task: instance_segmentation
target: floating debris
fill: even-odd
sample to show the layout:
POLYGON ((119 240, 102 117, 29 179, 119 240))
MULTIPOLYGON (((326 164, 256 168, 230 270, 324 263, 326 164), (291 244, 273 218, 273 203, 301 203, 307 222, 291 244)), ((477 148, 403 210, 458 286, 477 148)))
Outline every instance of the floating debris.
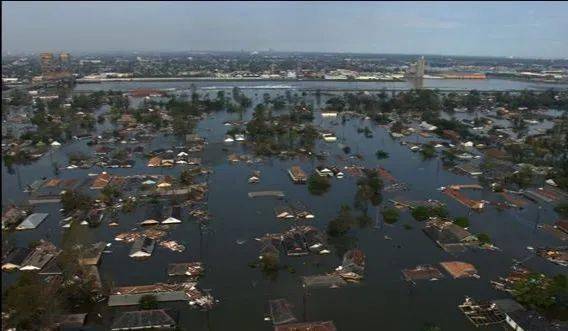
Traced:
POLYGON ((412 282, 416 280, 437 280, 445 277, 444 276, 439 269, 433 266, 429 265, 420 265, 412 269, 403 269, 402 272, 404 276, 405 280, 412 282))
POLYGON ((176 242, 176 241, 171 240, 169 241, 163 241, 159 242, 159 244, 160 246, 171 250, 177 252, 182 252, 185 250, 185 246, 176 242))
POLYGON ((488 302, 478 303, 472 299, 466 296, 464 303, 458 306, 459 308, 466 316, 476 327, 497 324, 499 324, 505 321, 506 317, 498 308, 496 304, 488 302))

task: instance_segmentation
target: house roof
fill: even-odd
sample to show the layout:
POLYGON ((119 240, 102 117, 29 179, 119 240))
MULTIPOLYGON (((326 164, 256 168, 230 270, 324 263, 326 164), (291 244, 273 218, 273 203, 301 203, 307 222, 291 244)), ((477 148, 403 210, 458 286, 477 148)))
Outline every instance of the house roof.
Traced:
POLYGON ((463 278, 470 277, 476 274, 477 272, 476 268, 471 264, 465 262, 455 261, 448 261, 446 262, 441 262, 440 264, 452 277, 457 278, 463 278))
POLYGON ((18 230, 20 230, 33 229, 40 225, 48 216, 50 214, 44 213, 35 213, 30 215, 15 228, 18 230))
POLYGON ((141 298, 146 295, 150 294, 156 297, 157 302, 180 301, 187 301, 189 296, 183 291, 166 291, 164 292, 141 293, 131 294, 115 294, 109 296, 108 305, 109 307, 116 306, 125 306, 138 305, 141 298))
POLYGON ((289 302, 285 299, 277 299, 269 301, 269 305, 271 318, 274 325, 278 325, 283 324, 295 322, 297 321, 296 317, 293 314, 291 310, 291 306, 289 302))
POLYGON ((3 259, 2 263, 3 267, 6 264, 11 264, 16 266, 20 266, 22 263, 30 253, 32 251, 28 248, 22 248, 18 247, 11 250, 5 258, 3 259))
POLYGON ((112 179, 111 175, 105 172, 104 172, 100 174, 93 180, 93 182, 90 188, 97 189, 101 189, 107 186, 111 180, 112 179))
POLYGON ((126 312, 119 316, 113 323, 110 330, 130 330, 152 328, 175 328, 176 323, 172 317, 166 313, 166 311, 162 309, 158 309, 154 310, 146 310, 126 312))
POLYGON ((333 321, 319 321, 317 322, 309 322, 301 323, 287 324, 275 326, 274 331, 337 331, 333 321))
POLYGON ((534 311, 521 310, 517 310, 506 314, 525 331, 560 331, 568 329, 564 321, 563 325, 554 325, 543 316, 538 313, 534 311))
POLYGON ((155 241, 153 239, 146 237, 141 237, 136 240, 133 245, 131 249, 130 254, 131 255, 135 254, 139 252, 150 254, 152 253, 155 245, 155 241))
POLYGON ((87 314, 85 313, 81 313, 77 314, 73 314, 63 315, 60 320, 59 323, 60 326, 69 327, 82 327, 85 323, 86 318, 87 314))

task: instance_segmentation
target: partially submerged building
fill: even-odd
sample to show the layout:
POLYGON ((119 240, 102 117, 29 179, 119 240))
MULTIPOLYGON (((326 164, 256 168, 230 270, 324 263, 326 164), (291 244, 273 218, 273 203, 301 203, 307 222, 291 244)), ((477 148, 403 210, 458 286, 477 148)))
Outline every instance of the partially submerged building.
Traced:
POLYGON ((292 166, 288 171, 289 174, 294 183, 298 184, 302 184, 306 183, 307 179, 307 177, 303 170, 298 166, 292 166))
POLYGON ((40 225, 48 216, 50 214, 44 213, 35 213, 30 215, 25 219, 17 226, 16 225, 16 230, 25 230, 34 229, 40 225))
POLYGON ((461 278, 478 277, 476 267, 471 264, 465 262, 457 261, 449 261, 445 262, 441 262, 440 265, 454 278, 461 278))
POLYGON ((280 325, 290 323, 297 322, 297 318, 296 318, 291 310, 291 304, 285 299, 277 299, 269 301, 269 309, 272 322, 275 325, 280 325))
POLYGON ((27 257, 23 260, 19 269, 22 271, 38 271, 44 268, 51 260, 57 256, 61 252, 54 245, 46 241, 42 240, 30 253, 27 257))
POLYGON ((173 263, 168 265, 167 272, 168 276, 180 276, 199 277, 204 272, 204 268, 202 262, 193 262, 189 263, 173 263))
POLYGON ((10 271, 18 269, 21 267, 24 261, 31 252, 32 251, 28 248, 17 247, 10 250, 7 255, 3 258, 2 263, 2 271, 10 271))
POLYGON ((135 240, 131 249, 129 256, 133 258, 140 258, 147 257, 151 256, 155 246, 155 240, 147 237, 142 237, 135 240))
POLYGON ((133 330, 153 329, 168 330, 173 330, 176 328, 177 324, 173 318, 163 309, 156 309, 152 310, 147 310, 133 311, 122 313, 119 317, 115 319, 110 328, 112 331, 133 330))
POLYGON ((478 302, 466 296, 464 303, 458 306, 459 308, 465 315, 476 327, 483 326, 498 324, 504 322, 506 318, 505 315, 498 307, 495 303, 487 302, 478 302))
POLYGON ((91 245, 84 251, 82 255, 79 259, 79 264, 84 265, 98 265, 100 261, 102 254, 106 247, 107 243, 105 242, 99 242, 91 245))
POLYGON ((492 301, 505 316, 505 322, 515 331, 559 331, 568 329, 568 324, 564 322, 557 323, 555 324, 537 312, 525 309, 521 304, 512 299, 501 299, 492 301))
POLYGON ((426 234, 429 237, 439 245, 443 249, 449 252, 460 252, 465 250, 469 246, 478 244, 477 236, 473 235, 463 228, 447 220, 435 218, 437 219, 432 219, 426 223, 426 226, 423 230, 426 234))
POLYGON ((405 280, 410 282, 414 282, 416 280, 436 280, 440 279, 444 277, 438 268, 430 265, 420 265, 416 267, 411 269, 403 269, 402 272, 405 280))
POLYGON ((312 288, 335 288, 346 285, 347 283, 341 276, 333 274, 329 275, 320 275, 306 276, 302 277, 302 286, 309 289, 312 288))
POLYGON ((337 330, 333 322, 334 321, 320 321, 316 322, 308 322, 288 324, 281 325, 275 326, 274 331, 335 331, 337 330))

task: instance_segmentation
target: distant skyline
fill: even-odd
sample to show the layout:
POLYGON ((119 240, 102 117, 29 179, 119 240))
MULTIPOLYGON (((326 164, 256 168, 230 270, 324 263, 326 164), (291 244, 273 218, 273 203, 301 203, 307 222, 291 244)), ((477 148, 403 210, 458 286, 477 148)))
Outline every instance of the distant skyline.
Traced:
POLYGON ((146 2, 2 2, 2 53, 24 53, 48 51, 91 52, 100 53, 122 51, 247 51, 271 49, 275 51, 453 55, 460 56, 486 56, 528 58, 568 58, 568 2, 146 2))

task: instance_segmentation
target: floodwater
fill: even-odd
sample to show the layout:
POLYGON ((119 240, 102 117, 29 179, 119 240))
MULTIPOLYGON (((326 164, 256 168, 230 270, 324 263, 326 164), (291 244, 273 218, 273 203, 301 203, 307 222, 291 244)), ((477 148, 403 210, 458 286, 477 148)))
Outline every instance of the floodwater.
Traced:
POLYGON ((568 89, 568 84, 543 83, 497 79, 475 80, 431 79, 425 79, 421 82, 406 81, 402 82, 373 82, 351 81, 239 81, 204 81, 200 80, 192 81, 150 82, 110 82, 79 84, 75 87, 75 91, 118 90, 129 90, 137 88, 150 88, 163 89, 172 88, 181 89, 188 88, 192 85, 204 89, 231 89, 235 86, 245 89, 269 89, 284 90, 288 89, 301 90, 362 90, 407 90, 413 88, 423 88, 453 91, 465 91, 474 89, 482 91, 528 90, 568 89))
MULTIPOLYGON (((317 217, 308 223, 325 231, 328 222, 337 215, 341 204, 353 204, 357 178, 346 175, 344 179, 333 179, 331 190, 322 196, 309 195, 306 185, 293 185, 285 170, 298 163, 308 174, 321 162, 313 160, 289 160, 269 159, 261 164, 229 164, 225 157, 232 152, 246 152, 238 142, 229 145, 222 143, 227 127, 222 122, 237 119, 239 115, 219 112, 200 122, 196 131, 209 141, 202 159, 213 171, 209 179, 208 210, 213 217, 206 229, 200 229, 196 221, 186 213, 182 224, 176 225, 166 238, 179 241, 187 247, 181 254, 156 246, 153 256, 144 261, 135 261, 127 256, 131 245, 113 241, 115 234, 135 228, 142 219, 143 211, 121 216, 119 227, 82 228, 78 233, 85 242, 112 241, 111 254, 104 254, 99 269, 104 282, 111 281, 118 286, 139 285, 167 281, 166 268, 168 263, 202 261, 207 270, 199 285, 208 290, 220 301, 210 313, 193 310, 185 303, 172 303, 163 306, 178 309, 180 326, 187 330, 272 330, 271 323, 265 321, 268 299, 287 298, 294 306, 293 310, 299 321, 333 320, 339 330, 420 330, 425 323, 435 323, 445 330, 477 330, 457 308, 467 294, 479 300, 505 298, 508 294, 492 289, 488 281, 507 274, 515 260, 527 260, 525 264, 536 271, 555 274, 567 271, 531 254, 526 246, 560 245, 559 240, 537 229, 537 223, 553 223, 558 218, 550 205, 530 203, 524 210, 509 209, 501 212, 490 206, 483 213, 470 213, 467 208, 442 194, 437 188, 453 184, 476 183, 475 179, 445 171, 437 159, 423 161, 421 157, 390 137, 385 129, 363 119, 352 119, 343 124, 322 118, 317 112, 314 124, 334 130, 342 143, 351 147, 351 152, 361 154, 365 158, 355 163, 370 167, 384 166, 400 181, 409 185, 410 191, 383 193, 383 204, 394 197, 412 200, 436 199, 446 203, 452 216, 469 216, 471 233, 488 233, 500 251, 473 251, 452 255, 441 250, 421 230, 423 224, 414 220, 408 211, 402 212, 400 220, 393 225, 378 223, 368 228, 355 228, 344 238, 333 242, 331 255, 323 256, 287 257, 281 254, 281 263, 291 265, 297 272, 279 271, 275 277, 266 276, 258 269, 249 268, 248 263, 257 259, 259 248, 253 237, 288 229, 293 223, 277 220, 272 209, 282 201, 271 198, 248 198, 248 191, 283 190, 289 202, 302 201, 317 217), (327 273, 341 264, 341 255, 347 248, 361 248, 367 256, 364 282, 337 289, 320 289, 303 292, 300 276, 327 273), (401 269, 453 260, 459 260, 475 264, 481 279, 452 279, 448 277, 437 281, 419 281, 414 287, 402 279, 401 269), (261 182, 253 185, 246 183, 253 170, 261 170, 261 182), (374 155, 377 149, 386 150, 391 158, 378 161, 374 155), (367 125, 373 132, 373 138, 366 138, 356 130, 367 125), (405 223, 413 227, 409 230, 404 228, 405 223)), ((22 188, 37 179, 54 176, 52 163, 66 164, 67 154, 73 151, 93 151, 80 141, 64 146, 29 166, 15 166, 11 172, 2 164, 2 203, 19 202, 27 197, 22 188)), ((4 235, 9 242, 24 246, 32 240, 46 238, 60 245, 65 231, 58 224, 62 218, 57 203, 36 206, 36 211, 49 213, 47 220, 36 229, 4 235)), ((145 159, 138 159, 132 169, 103 169, 111 174, 121 175, 147 173, 180 174, 181 167, 166 170, 147 168, 145 159)), ((346 165, 335 156, 344 154, 337 143, 317 142, 317 149, 330 154, 324 165, 346 165)), ((145 150, 178 145, 180 141, 170 136, 159 138, 145 146, 145 150)), ((83 84, 77 88, 128 89, 148 84, 83 84)), ((263 93, 284 94, 284 90, 266 89, 246 89, 245 93, 253 98, 253 105, 262 100, 263 93)), ((59 176, 65 178, 83 178, 102 169, 93 168, 88 170, 62 170, 59 176)), ((474 199, 496 200, 494 193, 484 191, 473 194, 474 199)), ((105 323, 110 322, 115 311, 100 307, 105 323)), ((17 274, 3 274, 3 288, 14 281, 17 274)), ((318 101, 312 94, 305 98, 318 109, 318 101)), ((426 138, 412 136, 404 139, 413 142, 422 141, 426 138)), ((377 209, 369 207, 369 215, 374 218, 377 209)), ((250 118, 253 111, 249 108, 244 118, 250 118)), ((171 88, 179 83, 167 83, 171 88)))

